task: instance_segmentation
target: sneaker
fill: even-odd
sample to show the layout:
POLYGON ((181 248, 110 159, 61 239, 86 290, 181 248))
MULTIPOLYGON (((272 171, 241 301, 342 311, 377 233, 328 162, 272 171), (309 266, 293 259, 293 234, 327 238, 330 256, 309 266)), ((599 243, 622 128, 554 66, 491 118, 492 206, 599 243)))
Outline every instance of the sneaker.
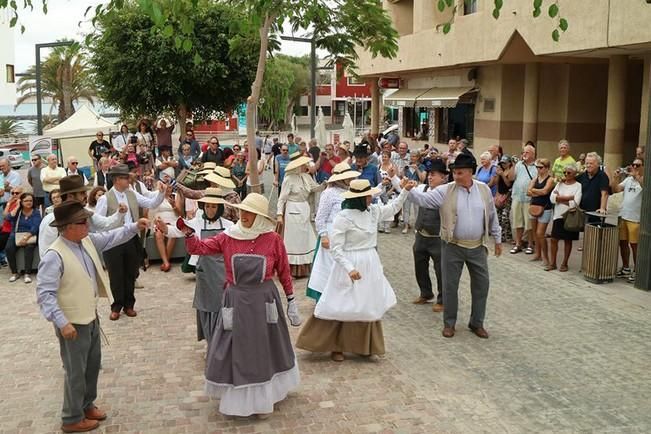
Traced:
POLYGON ((630 283, 635 283, 635 281, 636 277, 635 272, 631 272, 627 279, 627 282, 630 283))
POLYGON ((25 274, 24 277, 24 283, 27 284, 31 283, 32 281, 31 277, 29 276, 31 275, 25 274))
POLYGON ((16 281, 17 279, 18 281, 19 276, 17 275, 13 275, 9 278, 9 282, 13 282, 12 283, 16 281))
POLYGON ((616 273, 616 277, 623 278, 631 275, 631 269, 629 268, 623 267, 616 273))
POLYGON ((403 234, 407 234, 408 232, 408 226, 406 226, 402 229, 401 233, 403 234))
POLYGON ((140 283, 138 279, 136 279, 134 284, 134 288, 140 289, 144 288, 144 285, 141 283, 140 283))

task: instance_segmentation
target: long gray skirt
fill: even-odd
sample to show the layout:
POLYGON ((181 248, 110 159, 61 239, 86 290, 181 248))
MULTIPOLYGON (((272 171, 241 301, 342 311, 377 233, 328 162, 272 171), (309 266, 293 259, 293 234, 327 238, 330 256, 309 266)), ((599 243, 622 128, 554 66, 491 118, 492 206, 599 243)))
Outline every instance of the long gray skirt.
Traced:
POLYGON ((209 344, 216 328, 218 323, 219 312, 209 312, 196 309, 197 334, 197 340, 200 341, 205 339, 209 344))

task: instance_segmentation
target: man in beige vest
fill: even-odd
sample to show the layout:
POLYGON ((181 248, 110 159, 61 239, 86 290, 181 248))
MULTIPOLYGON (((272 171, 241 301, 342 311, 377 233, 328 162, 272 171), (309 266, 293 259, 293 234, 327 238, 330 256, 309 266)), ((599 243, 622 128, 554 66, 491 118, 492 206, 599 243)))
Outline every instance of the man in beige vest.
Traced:
MULTIPOLYGON (((104 257, 109 276, 111 289, 114 299, 111 308, 110 320, 118 320, 122 309, 128 317, 134 317, 138 314, 134 311, 135 300, 134 288, 139 266, 142 262, 142 247, 139 236, 135 234, 130 240, 105 252, 104 257)), ((125 224, 138 221, 139 215, 139 208, 157 208, 165 198, 166 185, 161 182, 158 183, 158 194, 152 197, 147 197, 135 191, 130 188, 130 174, 128 166, 124 164, 119 164, 110 169, 109 174, 114 186, 104 195, 99 198, 95 210, 97 214, 105 216, 112 215, 119 207, 121 202, 126 204, 128 209, 125 215, 125 224)))
POLYGON ((483 324, 489 287, 489 276, 487 264, 488 238, 493 237, 495 241, 495 256, 501 256, 501 231, 490 188, 486 184, 472 179, 476 169, 476 162, 473 156, 463 153, 457 156, 452 168, 455 181, 424 192, 414 189, 410 190, 410 199, 422 207, 439 209, 441 218, 440 235, 442 243, 442 259, 444 322, 443 336, 450 338, 454 336, 458 307, 458 287, 464 264, 468 267, 471 283, 472 306, 469 329, 480 338, 489 338, 483 324))
POLYGON ((106 297, 112 302, 108 279, 100 261, 99 254, 132 238, 140 228, 147 227, 148 221, 144 219, 107 232, 89 234, 89 219, 92 213, 86 210, 81 202, 68 200, 54 208, 55 220, 50 224, 58 229, 59 236, 41 259, 37 279, 37 301, 44 318, 54 323, 65 373, 64 388, 64 402, 62 412, 62 431, 67 432, 84 432, 97 428, 100 420, 106 419, 106 414, 94 405, 97 394, 97 383, 101 360, 101 350, 99 324, 97 313, 98 297, 106 297))

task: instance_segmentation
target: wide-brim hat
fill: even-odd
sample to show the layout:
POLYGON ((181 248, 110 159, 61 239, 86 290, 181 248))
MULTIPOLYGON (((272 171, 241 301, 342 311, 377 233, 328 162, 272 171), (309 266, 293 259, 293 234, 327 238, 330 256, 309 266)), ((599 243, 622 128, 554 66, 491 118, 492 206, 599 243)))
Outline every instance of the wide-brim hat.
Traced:
POLYGON ((201 203, 222 204, 228 204, 224 199, 225 194, 221 189, 212 187, 210 187, 205 190, 203 198, 196 200, 201 203))
POLYGON ((229 178, 233 175, 231 175, 231 171, 227 168, 222 166, 216 166, 214 170, 214 171, 217 175, 222 177, 225 178, 229 178))
POLYGON ((366 179, 356 179, 350 182, 349 189, 347 192, 342 193, 342 197, 346 199, 356 198, 359 197, 372 196, 381 192, 381 189, 375 187, 371 187, 370 182, 366 179))
POLYGON ((454 170, 455 169, 461 169, 466 168, 476 170, 477 164, 475 158, 471 155, 465 153, 461 153, 456 157, 454 162, 449 165, 450 169, 454 170))
POLYGON ((69 224, 76 223, 89 218, 94 214, 87 210, 81 202, 73 199, 68 199, 63 202, 54 208, 54 220, 48 225, 52 227, 62 227, 69 224))
POLYGON ((357 145, 355 145, 353 152, 353 156, 356 157, 368 157, 370 153, 369 149, 369 145, 365 143, 357 145))
POLYGON ((340 162, 333 168, 331 177, 327 181, 328 183, 350 179, 357 178, 362 174, 360 172, 353 170, 347 162, 340 162))
POLYGON ((226 178, 219 175, 215 172, 211 172, 204 176, 204 180, 218 185, 225 188, 234 189, 236 186, 234 182, 230 178, 226 178))
POLYGON ((446 166, 445 162, 440 158, 433 159, 427 159, 424 164, 425 168, 428 173, 432 172, 436 172, 448 175, 449 171, 446 166))
POLYGON ((59 180, 60 195, 69 194, 79 192, 85 192, 90 190, 94 187, 90 186, 86 186, 84 181, 84 177, 78 174, 77 174, 64 177, 59 180))
POLYGON ((298 152, 294 152, 290 157, 290 161, 285 168, 285 172, 293 170, 304 165, 308 164, 312 161, 311 157, 303 156, 298 152))
POLYGON ((217 167, 216 163, 212 162, 204 162, 202 166, 202 170, 197 173, 201 174, 206 175, 214 171, 215 171, 216 167, 217 167))
POLYGON ((130 176, 130 173, 129 166, 125 164, 118 164, 109 169, 108 176, 112 177, 115 176, 130 176))
POLYGON ((246 197, 241 203, 237 204, 231 204, 232 207, 259 215, 263 216, 273 222, 275 220, 268 215, 269 203, 267 199, 263 195, 256 193, 249 193, 246 197))

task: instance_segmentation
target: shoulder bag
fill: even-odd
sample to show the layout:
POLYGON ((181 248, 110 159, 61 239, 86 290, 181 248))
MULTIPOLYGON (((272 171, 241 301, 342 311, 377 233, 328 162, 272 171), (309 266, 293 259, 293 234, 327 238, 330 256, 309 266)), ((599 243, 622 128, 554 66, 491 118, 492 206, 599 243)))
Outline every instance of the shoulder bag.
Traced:
POLYGON ((583 231, 585 223, 585 219, 584 212, 578 207, 574 207, 565 212, 563 216, 564 229, 569 232, 579 232, 583 231))
MULTIPOLYGON (((32 244, 36 244, 37 240, 37 236, 32 234, 29 232, 15 232, 15 240, 16 246, 20 247, 32 244)), ((16 227, 18 227, 19 222, 22 214, 23 213, 19 212, 18 217, 16 221, 16 227)))

